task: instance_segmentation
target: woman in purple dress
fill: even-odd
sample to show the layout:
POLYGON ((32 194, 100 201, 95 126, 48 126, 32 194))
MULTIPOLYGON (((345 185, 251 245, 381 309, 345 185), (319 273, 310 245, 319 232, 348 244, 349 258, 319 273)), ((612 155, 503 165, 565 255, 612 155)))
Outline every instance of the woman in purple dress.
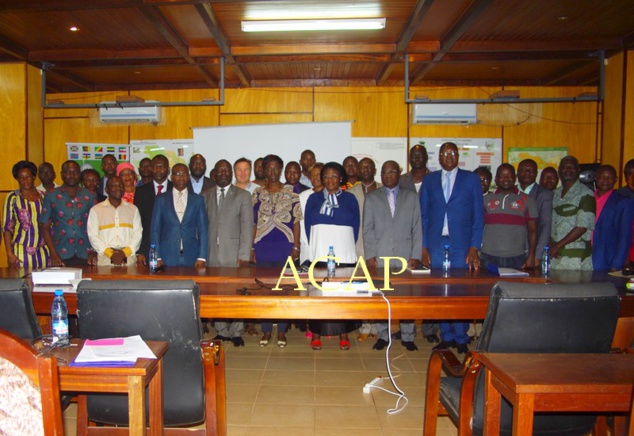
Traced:
MULTIPOLYGON (((284 267, 289 256, 295 261, 299 258, 300 250, 300 223, 302 216, 298 193, 294 193, 292 186, 284 185, 280 180, 284 165, 282 159, 275 155, 266 155, 263 164, 267 183, 266 187, 257 187, 253 194, 254 220, 254 241, 251 256, 251 262, 256 264, 256 267, 284 267)), ((270 342, 272 331, 272 321, 262 321, 263 336, 260 342, 260 346, 266 346, 270 342)), ((281 347, 286 347, 286 332, 289 324, 285 322, 278 322, 277 344, 281 347)))
POLYGON ((43 194, 36 189, 34 184, 37 168, 31 161, 20 161, 13 166, 12 172, 13 176, 19 183, 19 189, 9 193, 5 199, 2 224, 3 234, 9 267, 22 267, 26 270, 40 269, 47 266, 49 259, 49 253, 43 238, 38 224, 43 204, 43 194))

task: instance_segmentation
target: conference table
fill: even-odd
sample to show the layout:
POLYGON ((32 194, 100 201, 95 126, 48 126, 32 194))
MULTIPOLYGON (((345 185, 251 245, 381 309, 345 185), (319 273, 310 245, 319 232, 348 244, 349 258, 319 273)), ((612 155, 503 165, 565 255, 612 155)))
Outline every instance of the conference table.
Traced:
MULTIPOLYGON (((308 290, 296 290, 301 287, 308 288, 308 276, 300 276, 303 287, 292 278, 283 278, 280 283, 280 290, 273 290, 283 272, 280 268, 192 268, 170 267, 152 275, 146 267, 108 267, 84 266, 82 277, 94 280, 171 280, 190 279, 196 282, 200 289, 200 316, 206 318, 288 319, 388 319, 388 305, 382 296, 315 296, 308 290)), ((618 289, 621 299, 620 317, 634 319, 634 294, 629 293, 626 288, 627 278, 609 275, 606 271, 566 271, 552 272, 548 278, 543 278, 539 272, 531 272, 528 276, 503 278, 481 270, 476 272, 465 269, 452 269, 447 275, 438 270, 427 274, 416 275, 406 271, 398 275, 393 271, 389 272, 389 286, 394 290, 387 290, 385 270, 370 270, 370 277, 390 302, 391 318, 396 319, 414 319, 437 320, 460 319, 484 319, 492 286, 499 281, 510 281, 540 284, 549 282, 568 283, 613 282, 618 289)), ((52 293, 33 292, 33 301, 36 312, 41 315, 49 314, 53 297, 52 293)), ((348 281, 353 273, 353 268, 338 268, 335 280, 348 281)), ((71 315, 76 311, 76 295, 68 292, 65 296, 71 315)), ((21 277, 19 269, 0 269, 0 277, 21 277)), ((323 280, 326 274, 325 269, 314 271, 315 281, 323 280)), ((355 280, 361 275, 360 270, 355 273, 355 280)))

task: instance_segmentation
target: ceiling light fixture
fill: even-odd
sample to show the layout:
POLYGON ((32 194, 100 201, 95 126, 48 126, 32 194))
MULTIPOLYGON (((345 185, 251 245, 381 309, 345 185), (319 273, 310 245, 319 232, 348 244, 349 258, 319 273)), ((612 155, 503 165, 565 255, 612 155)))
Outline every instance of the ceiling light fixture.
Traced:
POLYGON ((79 31, 79 28, 75 26, 73 26, 69 28, 70 31, 75 32, 79 31))
POLYGON ((242 32, 269 32, 292 31, 338 30, 379 30, 385 28, 386 18, 360 18, 358 19, 331 19, 283 20, 251 21, 241 21, 242 32))

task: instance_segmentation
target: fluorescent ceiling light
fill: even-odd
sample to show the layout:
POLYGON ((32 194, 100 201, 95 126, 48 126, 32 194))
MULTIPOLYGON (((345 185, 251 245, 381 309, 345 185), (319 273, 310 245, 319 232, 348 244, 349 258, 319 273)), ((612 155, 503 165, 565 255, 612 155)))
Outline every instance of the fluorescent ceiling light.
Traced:
POLYGON ((303 31, 326 30, 373 30, 385 28, 386 18, 363 18, 361 19, 333 19, 289 20, 246 21, 241 22, 243 32, 264 32, 287 31, 303 31))

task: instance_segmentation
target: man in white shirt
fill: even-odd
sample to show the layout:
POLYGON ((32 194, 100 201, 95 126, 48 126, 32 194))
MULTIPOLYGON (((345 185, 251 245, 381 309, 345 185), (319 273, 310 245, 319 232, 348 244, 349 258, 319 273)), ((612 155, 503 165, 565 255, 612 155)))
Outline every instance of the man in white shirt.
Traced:
POLYGON ((87 225, 87 233, 92 247, 97 253, 97 265, 134 265, 136 261, 135 254, 141 243, 142 232, 141 219, 137 207, 126 201, 122 201, 124 190, 123 183, 120 177, 115 176, 108 179, 106 186, 107 198, 90 209, 87 225))

